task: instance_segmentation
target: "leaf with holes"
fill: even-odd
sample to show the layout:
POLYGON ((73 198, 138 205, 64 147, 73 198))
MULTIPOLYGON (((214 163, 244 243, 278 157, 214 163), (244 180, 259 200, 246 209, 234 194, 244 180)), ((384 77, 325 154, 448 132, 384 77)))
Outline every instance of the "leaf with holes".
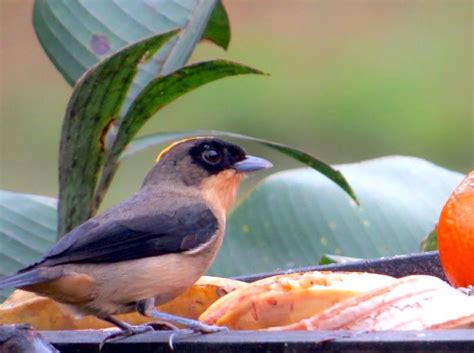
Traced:
POLYGON ((358 163, 337 166, 347 178, 361 202, 359 207, 326 178, 310 169, 295 169, 274 174, 263 180, 260 184, 232 213, 229 219, 223 246, 210 271, 213 275, 228 276, 270 271, 317 264, 322 256, 327 253, 360 258, 366 258, 418 252, 419 242, 432 228, 447 197, 464 176, 445 169, 423 160, 410 157, 387 157, 358 163))
MULTIPOLYGON (((56 226, 57 222, 56 211, 56 200, 54 199, 41 196, 17 193, 8 191, 0 190, 0 277, 11 274, 23 267, 39 259, 56 240, 56 226)), ((10 290, 0 290, 0 302, 7 296, 10 290)))
POLYGON ((157 52, 149 63, 140 66, 139 71, 126 98, 121 115, 123 116, 134 99, 153 78, 167 74, 180 68, 186 63, 194 48, 201 38, 207 39, 226 49, 230 39, 229 23, 225 10, 220 1, 214 0, 190 0, 185 2, 176 0, 126 0, 106 1, 84 0, 35 0, 33 14, 33 23, 38 39, 51 60, 69 83, 73 84, 87 70, 99 61, 135 42, 154 35, 176 30, 181 30, 169 43, 157 52))

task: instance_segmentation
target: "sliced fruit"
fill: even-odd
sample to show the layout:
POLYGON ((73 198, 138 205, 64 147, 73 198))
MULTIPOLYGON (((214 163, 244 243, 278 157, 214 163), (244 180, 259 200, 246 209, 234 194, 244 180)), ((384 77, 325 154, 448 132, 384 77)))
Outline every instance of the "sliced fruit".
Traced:
POLYGON ((356 330, 369 331, 392 330, 413 330, 459 328, 474 327, 474 297, 470 297, 451 287, 445 282, 435 277, 422 275, 415 275, 402 278, 390 284, 348 299, 312 316, 290 325, 268 329, 273 331, 298 330, 356 330))
POLYGON ((389 276, 365 273, 345 272, 316 272, 296 273, 271 277, 257 281, 239 289, 221 298, 209 307, 200 317, 200 321, 208 324, 226 326, 231 329, 242 330, 250 330, 290 324, 311 316, 341 301, 353 296, 394 282, 396 280, 389 276))
MULTIPOLYGON (((75 319, 73 314, 63 305, 56 302, 49 298, 38 296, 33 293, 20 290, 16 290, 0 307, 0 324, 28 323, 38 330, 52 330, 97 329, 111 327, 111 324, 91 316, 87 316, 81 319, 75 319)), ((200 314, 206 310, 213 302, 230 292, 247 284, 239 281, 222 278, 202 276, 196 284, 181 295, 170 302, 156 308, 161 311, 197 320, 200 314)), ((136 313, 117 315, 117 317, 131 324, 140 324, 153 321, 136 313)))

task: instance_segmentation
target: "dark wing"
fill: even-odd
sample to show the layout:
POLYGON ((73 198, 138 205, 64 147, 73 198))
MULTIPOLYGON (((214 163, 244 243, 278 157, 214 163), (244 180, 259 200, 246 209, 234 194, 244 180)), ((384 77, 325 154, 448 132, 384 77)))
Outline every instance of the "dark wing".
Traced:
POLYGON ((206 242, 216 233, 218 226, 217 219, 205 204, 198 203, 180 208, 168 214, 147 215, 128 220, 98 223, 92 219, 74 230, 55 245, 40 263, 46 265, 55 265, 69 263, 106 263, 130 260, 141 258, 173 253, 177 253, 193 249, 206 242))

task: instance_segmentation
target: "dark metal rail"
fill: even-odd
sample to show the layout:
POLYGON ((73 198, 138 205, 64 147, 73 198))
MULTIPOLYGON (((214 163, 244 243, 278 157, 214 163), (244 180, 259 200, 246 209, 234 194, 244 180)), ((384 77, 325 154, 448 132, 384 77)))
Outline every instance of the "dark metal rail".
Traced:
MULTIPOLYGON (((143 353, 180 352, 206 353, 210 352, 229 353, 287 353, 292 352, 305 353, 309 352, 392 353, 410 353, 423 352, 438 353, 461 352, 470 353, 474 352, 474 330, 447 330, 445 331, 391 331, 372 333, 367 333, 347 331, 307 331, 278 332, 236 331, 230 332, 179 338, 175 340, 173 352, 168 344, 169 332, 152 332, 105 344, 101 353, 120 353, 139 352, 143 353)), ((62 353, 99 353, 99 345, 107 333, 99 331, 59 331, 57 332, 43 332, 44 337, 56 347, 62 353)))

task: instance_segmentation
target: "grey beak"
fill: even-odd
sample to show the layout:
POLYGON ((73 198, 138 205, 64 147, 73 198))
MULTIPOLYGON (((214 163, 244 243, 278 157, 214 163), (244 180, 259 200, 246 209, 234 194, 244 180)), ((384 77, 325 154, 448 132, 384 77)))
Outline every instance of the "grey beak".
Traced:
POLYGON ((257 171, 270 168, 274 165, 273 164, 267 160, 257 157, 249 155, 247 155, 245 159, 241 161, 234 164, 234 169, 238 172, 244 173, 248 173, 257 171))

